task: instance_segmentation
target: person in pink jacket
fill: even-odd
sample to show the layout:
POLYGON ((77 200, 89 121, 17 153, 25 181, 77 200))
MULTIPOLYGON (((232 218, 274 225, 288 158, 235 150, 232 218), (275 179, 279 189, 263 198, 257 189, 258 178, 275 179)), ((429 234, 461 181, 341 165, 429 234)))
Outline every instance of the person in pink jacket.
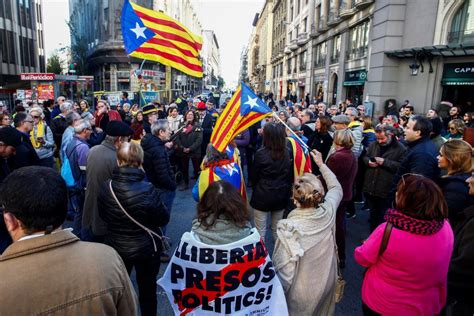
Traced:
POLYGON ((398 184, 395 202, 395 209, 390 209, 385 217, 386 223, 381 224, 369 237, 363 244, 355 249, 355 260, 361 265, 368 268, 362 286, 362 299, 364 315, 438 315, 446 304, 447 288, 447 274, 454 243, 453 231, 447 219, 447 207, 442 193, 438 186, 431 180, 420 175, 412 174, 405 174, 398 184))

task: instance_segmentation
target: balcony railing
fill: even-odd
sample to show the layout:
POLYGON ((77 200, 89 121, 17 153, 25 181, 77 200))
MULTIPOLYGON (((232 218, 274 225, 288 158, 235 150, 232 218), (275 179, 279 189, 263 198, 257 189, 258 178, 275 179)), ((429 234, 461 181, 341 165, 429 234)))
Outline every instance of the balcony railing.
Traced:
POLYGON ((366 57, 368 52, 368 47, 358 47, 360 48, 356 48, 348 50, 346 55, 348 60, 356 59, 366 57))
POLYGON ((321 68, 325 66, 326 61, 326 57, 322 58, 319 58, 315 60, 314 67, 317 68, 321 68))
POLYGON ((339 53, 335 56, 331 56, 330 60, 330 64, 334 64, 339 62, 339 53))

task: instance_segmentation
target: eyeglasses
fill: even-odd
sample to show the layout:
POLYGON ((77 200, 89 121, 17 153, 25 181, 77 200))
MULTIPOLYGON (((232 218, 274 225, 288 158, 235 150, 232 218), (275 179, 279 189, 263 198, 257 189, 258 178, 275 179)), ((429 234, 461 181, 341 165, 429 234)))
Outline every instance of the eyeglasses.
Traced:
POLYGON ((33 119, 39 119, 41 117, 39 116, 32 116, 33 119))

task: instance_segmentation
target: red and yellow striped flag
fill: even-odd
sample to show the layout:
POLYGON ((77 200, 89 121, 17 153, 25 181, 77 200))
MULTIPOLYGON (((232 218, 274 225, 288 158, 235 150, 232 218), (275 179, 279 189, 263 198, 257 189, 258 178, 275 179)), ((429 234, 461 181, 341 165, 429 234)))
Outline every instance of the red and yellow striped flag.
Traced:
POLYGON ((163 13, 151 10, 130 2, 126 0, 123 7, 122 14, 122 33, 124 41, 125 49, 129 55, 138 58, 155 61, 174 68, 194 77, 202 77, 202 64, 199 58, 199 54, 202 47, 202 37, 192 33, 182 24, 163 13))

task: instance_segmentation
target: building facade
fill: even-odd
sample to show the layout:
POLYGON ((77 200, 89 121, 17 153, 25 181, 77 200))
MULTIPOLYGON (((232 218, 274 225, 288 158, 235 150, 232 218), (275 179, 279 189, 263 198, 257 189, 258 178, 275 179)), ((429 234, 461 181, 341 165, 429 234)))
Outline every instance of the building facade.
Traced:
POLYGON ((203 47, 201 52, 203 67, 203 89, 217 88, 221 74, 220 63, 220 54, 218 41, 214 31, 210 30, 204 30, 203 35, 203 47))
POLYGON ((46 71, 46 66, 44 42, 43 27, 43 0, 5 0, 0 2, 0 100, 10 105, 12 100, 9 100, 11 94, 15 92, 17 88, 22 86, 19 75, 22 73, 37 73, 46 71))
MULTIPOLYGON (((393 98, 400 102, 408 99, 418 113, 423 113, 443 100, 452 102, 471 110, 474 97, 470 87, 474 84, 474 51, 474 0, 435 0, 431 1, 395 0, 286 0, 286 5, 281 1, 275 1, 273 9, 274 17, 272 47, 272 73, 270 79, 272 92, 280 98, 291 97, 301 101, 308 92, 315 100, 321 100, 331 105, 350 98, 353 103, 373 106, 373 113, 382 113, 387 99, 393 98), (286 6, 286 18, 282 8, 286 6)), ((256 36, 261 36, 255 28, 256 36)))
MULTIPOLYGON (((96 1, 92 0, 69 0, 70 16, 70 21, 76 30, 78 34, 71 34, 71 41, 73 46, 77 39, 83 39, 86 44, 88 69, 94 77, 95 90, 110 91, 138 91, 140 84, 135 71, 140 68, 142 60, 128 57, 124 49, 121 27, 121 14, 123 1, 113 0, 96 1)), ((196 93, 200 92, 202 88, 202 79, 188 76, 177 70, 168 68, 158 63, 146 60, 143 65, 142 82, 142 90, 159 92, 171 89, 175 95, 182 91, 196 93), (170 85, 166 87, 167 77, 170 85)), ((138 0, 134 2, 141 6, 161 11, 185 25, 191 31, 202 36, 202 26, 190 0, 166 0, 162 1, 150 0, 138 0)))

